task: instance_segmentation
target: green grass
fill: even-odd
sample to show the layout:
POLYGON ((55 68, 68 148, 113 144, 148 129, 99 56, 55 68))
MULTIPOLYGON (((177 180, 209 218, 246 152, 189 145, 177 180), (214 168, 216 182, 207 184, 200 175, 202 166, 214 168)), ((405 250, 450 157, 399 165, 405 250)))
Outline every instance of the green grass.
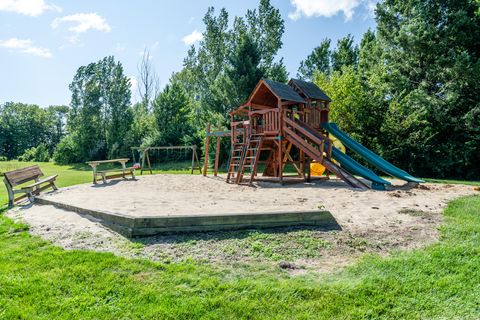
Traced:
MULTIPOLYGON (((314 274, 292 277, 278 269, 261 270, 236 267, 227 268, 191 262, 164 264, 144 260, 120 258, 112 254, 81 251, 65 251, 29 234, 25 227, 0 215, 0 319, 24 318, 29 319, 131 319, 135 318, 154 319, 322 319, 329 318, 352 319, 433 319, 477 319, 480 312, 480 196, 454 200, 445 210, 446 221, 441 230, 440 242, 422 250, 394 253, 389 257, 369 256, 341 273, 320 276, 314 274)), ((264 240, 260 234, 256 241, 264 240)))
POLYGON ((425 178, 421 178, 427 182, 432 183, 454 184, 462 184, 476 186, 480 186, 480 181, 475 181, 461 180, 441 179, 425 178))
MULTIPOLYGON (((478 319, 480 310, 480 196, 454 200, 445 210, 445 223, 441 228, 441 240, 425 249, 406 252, 397 252, 386 258, 369 255, 355 265, 339 273, 324 275, 310 274, 292 277, 277 267, 257 265, 218 267, 205 262, 159 263, 146 260, 116 257, 112 254, 83 251, 66 251, 29 234, 25 225, 15 223, 0 214, 0 319, 137 319, 237 319, 241 318, 260 319, 320 319, 329 318, 352 319, 402 318, 413 319, 478 319)), ((292 247, 283 248, 270 234, 253 232, 242 248, 253 255, 277 260, 277 249, 281 248, 294 258, 307 257, 321 248, 328 247, 329 243, 300 231, 295 236, 292 247)), ((38 163, 46 175, 59 174, 58 185, 65 186, 91 181, 91 171, 87 165, 59 166, 50 163, 38 163)), ((0 162, 0 172, 16 169, 32 163, 0 162)), ((162 172, 185 173, 190 170, 183 165, 165 165, 162 172)), ((142 249, 143 244, 132 242, 132 250, 142 249)), ((6 202, 6 193, 2 190, 0 194, 0 204, 6 202)), ((403 212, 414 215, 418 212, 403 212)))

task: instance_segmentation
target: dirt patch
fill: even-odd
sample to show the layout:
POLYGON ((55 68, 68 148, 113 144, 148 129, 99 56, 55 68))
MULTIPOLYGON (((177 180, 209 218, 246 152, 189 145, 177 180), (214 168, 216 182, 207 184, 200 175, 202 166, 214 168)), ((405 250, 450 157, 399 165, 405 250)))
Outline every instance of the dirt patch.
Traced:
POLYGON ((280 187, 269 183, 260 183, 253 187, 226 184, 224 180, 185 175, 157 175, 141 177, 136 181, 120 181, 110 185, 97 187, 82 185, 63 189, 47 197, 58 199, 69 199, 70 203, 88 208, 99 207, 106 211, 125 212, 136 215, 173 214, 208 212, 238 212, 311 210, 321 208, 330 211, 340 226, 341 230, 327 230, 320 228, 281 228, 269 230, 252 230, 166 235, 134 239, 127 239, 105 227, 96 219, 48 206, 35 206, 28 208, 19 208, 9 211, 6 215, 29 224, 31 232, 67 249, 84 249, 113 252, 119 255, 131 257, 141 257, 166 262, 190 259, 217 264, 237 264, 266 263, 294 274, 300 274, 307 270, 328 271, 346 265, 365 253, 376 253, 385 255, 392 250, 418 248, 437 240, 437 227, 442 220, 441 211, 449 200, 475 192, 472 187, 459 185, 425 184, 421 187, 407 190, 379 191, 353 191, 338 180, 280 187))

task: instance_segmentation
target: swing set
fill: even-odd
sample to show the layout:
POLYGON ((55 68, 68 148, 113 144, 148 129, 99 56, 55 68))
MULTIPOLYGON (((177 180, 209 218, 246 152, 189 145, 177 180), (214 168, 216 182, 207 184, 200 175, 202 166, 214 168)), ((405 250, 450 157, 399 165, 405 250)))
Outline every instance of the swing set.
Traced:
POLYGON ((201 175, 202 171, 197 151, 197 146, 192 145, 190 146, 164 146, 142 147, 131 147, 134 166, 139 166, 140 174, 143 174, 143 171, 149 171, 152 175, 156 164, 168 162, 176 162, 187 159, 187 154, 189 150, 192 152, 191 159, 191 175, 197 167, 201 175), (183 159, 182 156, 182 150, 183 152, 183 159))

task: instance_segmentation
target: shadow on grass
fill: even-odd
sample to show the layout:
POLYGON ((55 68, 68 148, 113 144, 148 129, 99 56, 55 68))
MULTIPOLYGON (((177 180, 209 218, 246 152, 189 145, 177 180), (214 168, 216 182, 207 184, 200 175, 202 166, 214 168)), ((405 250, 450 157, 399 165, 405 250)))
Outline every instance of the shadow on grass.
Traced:
POLYGON ((324 232, 341 231, 342 229, 335 219, 334 219, 327 224, 322 226, 299 226, 283 227, 261 228, 252 228, 239 230, 221 231, 197 232, 168 233, 155 236, 143 237, 127 238, 133 243, 137 243, 145 245, 166 244, 183 244, 198 241, 206 242, 213 241, 232 240, 230 239, 240 240, 249 238, 253 235, 260 236, 277 235, 286 234, 291 232, 304 231, 319 231, 324 232))

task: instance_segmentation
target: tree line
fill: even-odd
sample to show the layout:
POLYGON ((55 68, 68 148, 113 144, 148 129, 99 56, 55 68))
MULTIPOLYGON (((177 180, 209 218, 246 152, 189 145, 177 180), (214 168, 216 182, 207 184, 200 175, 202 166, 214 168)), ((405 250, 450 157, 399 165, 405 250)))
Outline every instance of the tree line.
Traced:
MULTIPOLYGON (((478 179, 480 175, 480 4, 474 0, 453 0, 415 1, 386 0, 379 3, 375 10, 376 30, 368 30, 358 42, 349 34, 334 43, 324 38, 300 64, 296 77, 315 82, 332 98, 331 119, 360 142, 392 162, 420 176, 451 177, 478 179)), ((52 107, 46 108, 18 103, 6 103, 0 107, 0 154, 9 159, 36 153, 34 148, 41 146, 60 164, 129 155, 130 146, 202 144, 207 123, 227 128, 229 121, 228 112, 245 101, 258 80, 264 77, 285 83, 290 78, 279 52, 283 45, 282 41, 285 25, 278 9, 272 6, 269 0, 261 0, 257 8, 247 11, 244 16, 231 18, 225 8, 217 12, 209 7, 203 19, 205 27, 202 41, 189 49, 181 70, 173 73, 167 85, 161 90, 149 55, 146 51, 139 65, 139 103, 131 104, 131 86, 120 62, 108 57, 78 69, 70 86, 72 97, 69 107, 52 107)))

